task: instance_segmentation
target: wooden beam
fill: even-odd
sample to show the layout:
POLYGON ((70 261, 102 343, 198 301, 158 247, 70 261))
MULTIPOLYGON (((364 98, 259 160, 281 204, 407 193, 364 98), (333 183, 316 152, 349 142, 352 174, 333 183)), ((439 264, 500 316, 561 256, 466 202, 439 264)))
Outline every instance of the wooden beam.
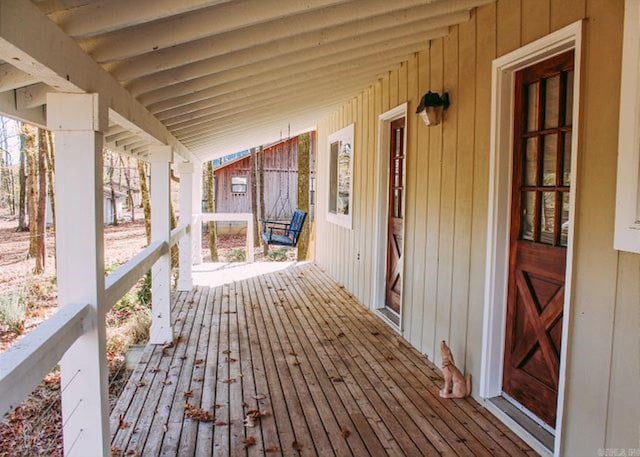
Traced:
POLYGON ((100 63, 124 59, 224 32, 239 29, 287 16, 344 2, 348 0, 315 0, 311 1, 289 0, 248 0, 241 2, 231 2, 214 7, 181 15, 173 19, 148 23, 80 41, 81 45, 100 63))
POLYGON ((449 0, 445 2, 430 2, 426 5, 424 0, 358 0, 325 8, 320 11, 314 10, 293 16, 284 17, 268 22, 261 23, 250 27, 224 33, 212 34, 204 38, 167 48, 161 49, 107 65, 108 70, 120 81, 129 81, 140 77, 201 60, 224 55, 261 45, 267 41, 273 41, 287 38, 291 39, 302 34, 325 29, 330 30, 334 27, 367 18, 388 17, 388 26, 400 25, 416 14, 421 14, 413 9, 429 9, 435 16, 460 10, 469 9, 492 0, 449 0))
POLYGON ((0 65, 0 92, 4 92, 37 83, 37 79, 12 65, 5 63, 0 65))
POLYGON ((45 106, 46 102, 47 93, 54 92, 58 92, 47 85, 42 83, 39 83, 20 88, 15 90, 16 102, 17 109, 23 110, 45 106))
POLYGON ((16 105, 16 95, 14 90, 4 92, 0 92, 0 113, 7 117, 29 123, 42 128, 46 128, 45 110, 42 106, 25 110, 19 110, 16 105))
POLYGON ((109 32, 119 29, 138 25, 186 13, 203 8, 209 7, 230 1, 231 0, 182 0, 178 2, 174 0, 102 0, 91 2, 74 8, 62 9, 48 14, 49 18, 63 29, 71 37, 87 37, 109 32))
POLYGON ((189 153, 167 130, 161 123, 138 102, 68 36, 37 9, 30 0, 1 0, 0 5, 0 57, 39 80, 57 90, 71 93, 98 92, 108 101, 111 115, 118 118, 122 122, 115 122, 126 127, 128 123, 145 132, 156 142, 172 145, 183 158, 188 159, 189 153))

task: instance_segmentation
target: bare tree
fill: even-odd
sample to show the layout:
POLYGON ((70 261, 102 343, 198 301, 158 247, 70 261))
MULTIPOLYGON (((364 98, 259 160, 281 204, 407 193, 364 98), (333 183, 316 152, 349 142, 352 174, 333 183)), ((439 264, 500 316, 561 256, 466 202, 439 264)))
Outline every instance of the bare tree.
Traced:
POLYGON ((145 163, 139 159, 137 163, 140 185, 142 206, 144 211, 145 225, 145 229, 147 244, 150 244, 151 240, 151 213, 149 191, 147 184, 146 176, 145 163))
MULTIPOLYGON (((266 216, 264 196, 264 149, 260 145, 258 155, 258 166, 259 188, 259 195, 260 217, 261 220, 265 220, 266 216)), ((263 252, 266 257, 269 251, 269 245, 265 242, 263 242, 263 252)))
POLYGON ((37 198, 38 192, 37 181, 38 159, 37 161, 36 128, 27 124, 22 124, 22 132, 25 140, 24 147, 27 165, 26 170, 26 184, 27 202, 28 224, 30 235, 30 239, 28 257, 36 257, 37 253, 37 239, 38 235, 37 224, 37 198))
POLYGON ((56 219, 55 196, 54 178, 55 162, 54 149, 53 136, 52 132, 47 130, 46 132, 47 140, 47 152, 46 156, 47 166, 48 195, 52 218, 52 224, 55 230, 56 219))
POLYGON ((131 182, 130 169, 130 159, 131 158, 127 157, 127 162, 126 167, 124 161, 121 155, 120 160, 120 164, 124 171, 124 176, 127 188, 127 199, 129 207, 131 214, 131 221, 135 223, 135 208, 133 196, 133 191, 131 182))
POLYGON ((36 226, 36 249, 35 262, 33 274, 41 274, 45 271, 46 265, 46 210, 47 188, 46 166, 47 146, 47 136, 45 130, 38 128, 38 198, 36 220, 34 225, 36 226))
POLYGON ((107 172, 109 181, 111 200, 112 215, 113 219, 112 223, 115 227, 118 225, 117 202, 115 187, 114 177, 115 169, 115 154, 111 152, 108 152, 109 158, 109 167, 107 172))
POLYGON ((17 231, 27 231, 28 227, 26 221, 26 146, 26 137, 23 131, 24 124, 22 123, 20 137, 20 145, 19 168, 18 173, 19 191, 18 214, 18 226, 17 231))
MULTIPOLYGON (((213 162, 209 161, 206 166, 206 174, 205 189, 207 200, 207 211, 211 213, 215 212, 214 180, 213 162)), ((217 249, 216 224, 212 221, 208 223, 208 228, 210 245, 211 261, 214 262, 218 262, 219 260, 217 249)))

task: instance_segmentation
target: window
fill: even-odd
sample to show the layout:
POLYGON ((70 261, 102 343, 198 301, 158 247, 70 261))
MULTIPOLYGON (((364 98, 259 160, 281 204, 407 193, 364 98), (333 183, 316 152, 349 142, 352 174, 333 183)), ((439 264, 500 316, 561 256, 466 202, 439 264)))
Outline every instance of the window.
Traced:
POLYGON ((640 2, 636 0, 626 0, 625 7, 620 113, 616 205, 614 248, 619 250, 640 253, 640 117, 639 113, 640 105, 640 68, 637 63, 640 56, 640 2))
POLYGON ((247 181, 248 181, 246 177, 240 177, 236 176, 231 178, 231 192, 234 193, 246 193, 247 191, 247 181))
POLYGON ((350 229, 352 228, 352 204, 353 180, 354 124, 352 124, 328 136, 328 142, 329 147, 328 156, 329 160, 328 181, 328 191, 327 220, 333 223, 344 227, 350 229))

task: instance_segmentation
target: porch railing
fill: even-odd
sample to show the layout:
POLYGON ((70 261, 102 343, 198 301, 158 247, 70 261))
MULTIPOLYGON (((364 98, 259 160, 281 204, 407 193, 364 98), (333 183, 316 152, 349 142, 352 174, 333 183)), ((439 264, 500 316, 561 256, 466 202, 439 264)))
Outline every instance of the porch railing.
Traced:
MULTIPOLYGON (((28 334, 7 351, 0 355, 0 415, 3 415, 25 399, 37 386, 41 381, 59 362, 64 354, 82 335, 93 329, 97 320, 93 314, 92 307, 87 304, 78 303, 66 305, 28 334)), ((163 255, 191 231, 191 224, 184 224, 172 230, 169 241, 158 241, 151 244, 133 258, 113 272, 105 279, 105 288, 102 302, 99 307, 100 312, 107 313, 163 255)))

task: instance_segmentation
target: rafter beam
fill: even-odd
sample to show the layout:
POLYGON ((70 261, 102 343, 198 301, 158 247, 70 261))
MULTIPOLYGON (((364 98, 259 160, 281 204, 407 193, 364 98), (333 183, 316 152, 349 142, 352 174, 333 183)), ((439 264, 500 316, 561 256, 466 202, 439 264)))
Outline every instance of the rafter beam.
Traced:
POLYGON ((86 37, 105 33, 122 28, 130 27, 157 20, 228 2, 229 0, 138 0, 102 0, 92 2, 78 7, 60 10, 54 12, 48 15, 50 19, 60 26, 70 37, 86 37))
POLYGON ((345 2, 346 0, 247 0, 239 2, 233 2, 185 14, 169 20, 153 22, 117 31, 81 41, 81 46, 100 63, 129 58, 134 56, 224 32, 243 28, 282 17, 345 2))
POLYGON ((37 83, 37 79, 12 65, 6 63, 4 64, 0 64, 0 92, 17 89, 26 86, 37 83))
POLYGON ((134 126, 143 132, 153 142, 172 145, 183 158, 188 158, 189 154, 188 150, 176 140, 160 122, 137 101, 112 77, 93 60, 66 34, 37 9, 30 0, 1 0, 0 5, 0 59, 7 61, 46 84, 57 90, 71 93, 98 92, 108 101, 111 115, 122 120, 115 122, 126 127, 123 122, 134 126))

